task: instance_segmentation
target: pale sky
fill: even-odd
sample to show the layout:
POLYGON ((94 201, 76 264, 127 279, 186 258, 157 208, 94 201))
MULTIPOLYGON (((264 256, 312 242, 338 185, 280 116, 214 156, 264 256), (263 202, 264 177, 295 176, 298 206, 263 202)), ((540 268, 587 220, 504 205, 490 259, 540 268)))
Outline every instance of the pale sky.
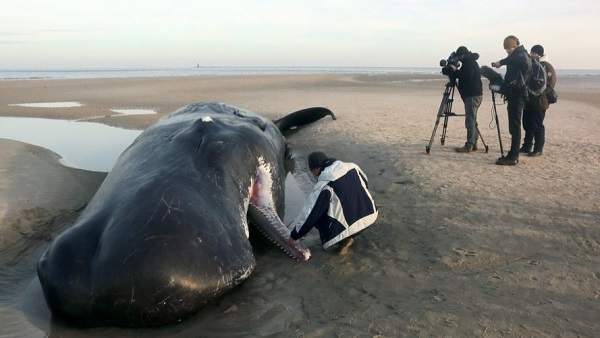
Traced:
POLYGON ((427 1, 407 0, 333 0, 311 1, 266 0, 262 1, 195 0, 0 0, 0 69, 33 69, 131 67, 192 67, 198 63, 203 66, 303 66, 394 67, 439 67, 439 59, 444 59, 459 46, 463 45, 480 54, 480 66, 506 57, 501 43, 506 35, 516 35, 528 50, 535 44, 543 45, 551 63, 558 69, 600 69, 600 1, 514 0, 488 1, 462 0, 427 1))

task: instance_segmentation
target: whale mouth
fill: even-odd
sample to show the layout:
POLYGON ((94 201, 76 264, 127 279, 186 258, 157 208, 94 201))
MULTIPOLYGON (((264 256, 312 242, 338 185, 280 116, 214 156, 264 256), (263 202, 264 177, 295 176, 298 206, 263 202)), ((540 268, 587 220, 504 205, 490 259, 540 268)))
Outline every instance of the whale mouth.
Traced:
POLYGON ((291 257, 299 261, 306 261, 310 259, 311 253, 309 249, 298 241, 296 241, 292 244, 289 242, 290 232, 273 209, 250 204, 248 212, 250 222, 256 225, 260 232, 291 257))
POLYGON ((273 180, 271 178, 271 168, 263 158, 259 158, 260 165, 257 169, 256 175, 252 180, 250 190, 251 195, 248 207, 248 218, 250 222, 256 226, 259 230, 264 235, 281 249, 293 258, 300 261, 306 261, 310 258, 311 254, 309 249, 297 241, 292 244, 289 240, 290 236, 290 231, 285 225, 275 210, 272 195, 273 180))

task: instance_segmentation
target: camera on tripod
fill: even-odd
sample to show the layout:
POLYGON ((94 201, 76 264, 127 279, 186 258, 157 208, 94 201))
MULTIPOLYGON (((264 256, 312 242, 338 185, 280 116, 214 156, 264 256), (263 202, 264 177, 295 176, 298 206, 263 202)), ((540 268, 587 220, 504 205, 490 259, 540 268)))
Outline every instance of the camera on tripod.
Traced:
MULTIPOLYGON (((430 154, 432 144, 438 127, 443 116, 443 127, 440 142, 442 146, 445 144, 447 130, 449 117, 462 116, 466 116, 466 114, 458 114, 452 111, 452 107, 454 100, 454 94, 457 83, 457 77, 458 73, 455 73, 455 70, 461 67, 461 60, 466 60, 465 65, 471 66, 471 60, 477 60, 479 56, 477 53, 472 53, 464 46, 460 46, 456 52, 452 52, 447 59, 440 60, 441 72, 444 75, 448 76, 449 80, 446 84, 437 115, 434 127, 428 144, 426 147, 426 154, 430 154), (468 55, 466 59, 462 58, 468 55)), ((489 151, 489 147, 485 142, 476 124, 475 125, 478 135, 482 142, 486 153, 489 151)))
POLYGON ((455 53, 457 52, 452 52, 448 58, 440 60, 440 66, 442 67, 442 71, 441 69, 442 74, 448 76, 453 72, 452 65, 459 69, 460 65, 460 56, 455 53))

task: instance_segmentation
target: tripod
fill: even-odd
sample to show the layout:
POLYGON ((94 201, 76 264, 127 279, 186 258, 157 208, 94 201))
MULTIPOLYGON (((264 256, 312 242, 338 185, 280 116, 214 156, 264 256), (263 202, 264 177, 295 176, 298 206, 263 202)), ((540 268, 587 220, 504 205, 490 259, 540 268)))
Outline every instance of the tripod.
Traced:
MULTIPOLYGON (((426 148, 426 154, 430 154, 431 147, 441 118, 443 115, 444 119, 441 138, 441 145, 444 146, 447 132, 448 122, 449 117, 454 116, 466 116, 463 114, 457 114, 452 111, 452 106, 454 99, 454 94, 456 83, 454 79, 450 79, 450 81, 446 83, 445 88, 437 116, 432 134, 429 142, 426 148)), ((479 130, 478 126, 476 126, 477 130, 485 149, 486 154, 490 148, 486 144, 479 130)))
POLYGON ((495 92, 490 85, 490 90, 492 95, 492 99, 494 116, 496 123, 496 128, 498 133, 499 145, 501 153, 501 157, 505 157, 504 156, 502 141, 499 124, 495 98, 495 92))

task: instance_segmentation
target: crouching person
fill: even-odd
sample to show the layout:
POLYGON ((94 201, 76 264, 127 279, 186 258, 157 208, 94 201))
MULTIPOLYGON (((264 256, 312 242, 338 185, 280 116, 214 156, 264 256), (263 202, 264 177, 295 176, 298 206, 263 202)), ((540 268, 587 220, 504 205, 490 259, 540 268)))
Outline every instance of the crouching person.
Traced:
POLYGON ((354 241, 354 236, 375 222, 378 215, 378 211, 374 201, 368 189, 368 181, 366 175, 356 164, 343 162, 329 157, 322 152, 312 152, 308 158, 308 164, 312 173, 318 180, 308 197, 302 210, 293 222, 289 241, 292 243, 306 235, 314 227, 318 228, 323 248, 327 249, 336 244, 338 253, 345 254, 354 241))

